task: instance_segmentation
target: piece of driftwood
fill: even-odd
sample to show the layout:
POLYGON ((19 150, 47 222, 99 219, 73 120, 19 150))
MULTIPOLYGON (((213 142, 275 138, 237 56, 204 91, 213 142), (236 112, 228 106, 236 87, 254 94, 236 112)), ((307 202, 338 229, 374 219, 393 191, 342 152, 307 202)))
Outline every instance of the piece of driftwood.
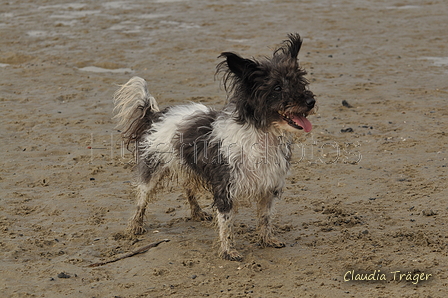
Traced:
POLYGON ((125 258, 131 257, 135 255, 143 253, 147 251, 152 248, 156 247, 160 244, 164 242, 168 242, 171 240, 167 239, 164 239, 157 242, 155 242, 128 253, 125 254, 110 260, 96 263, 88 265, 88 267, 96 267, 100 266, 121 260, 125 258))

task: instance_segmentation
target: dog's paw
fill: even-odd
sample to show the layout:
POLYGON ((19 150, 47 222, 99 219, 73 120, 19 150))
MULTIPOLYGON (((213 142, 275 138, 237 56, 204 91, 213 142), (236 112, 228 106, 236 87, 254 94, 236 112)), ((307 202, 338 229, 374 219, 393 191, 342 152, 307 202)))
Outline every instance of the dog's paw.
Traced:
POLYGON ((141 235, 147 232, 147 231, 143 226, 139 225, 134 225, 130 224, 128 227, 128 231, 130 234, 137 235, 141 235))
POLYGON ((212 215, 208 214, 208 213, 201 210, 202 211, 196 212, 193 214, 192 215, 192 220, 195 221, 211 221, 213 219, 212 215))
POLYGON ((268 238, 270 239, 265 239, 261 241, 260 245, 263 247, 269 247, 278 248, 282 248, 286 246, 286 243, 281 241, 276 238, 268 238))
POLYGON ((227 251, 225 251, 221 253, 221 257, 226 260, 235 261, 239 261, 239 262, 243 261, 243 257, 237 250, 233 249, 227 251))

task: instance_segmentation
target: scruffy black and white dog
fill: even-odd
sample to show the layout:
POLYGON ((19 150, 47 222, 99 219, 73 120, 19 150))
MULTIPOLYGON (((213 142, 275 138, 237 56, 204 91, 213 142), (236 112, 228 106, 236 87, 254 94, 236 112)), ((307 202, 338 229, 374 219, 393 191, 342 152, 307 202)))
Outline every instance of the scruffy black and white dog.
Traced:
POLYGON ((261 246, 282 247, 286 245, 274 237, 272 226, 273 203, 281 194, 290 165, 290 146, 294 133, 311 131, 312 125, 306 117, 314 111, 315 101, 313 93, 307 89, 308 82, 303 76, 307 73, 299 66, 297 57, 303 41, 298 34, 289 34, 287 40, 274 52, 272 57, 260 60, 246 59, 232 52, 223 52, 219 57, 226 59, 217 66, 217 73, 223 73, 224 86, 228 94, 228 102, 222 110, 215 110, 198 103, 171 107, 160 110, 156 101, 148 92, 146 81, 138 77, 133 77, 117 91, 114 98, 116 116, 119 122, 117 128, 122 129, 124 137, 128 143, 135 143, 138 203, 137 211, 130 221, 129 228, 132 233, 139 234, 144 232, 143 222, 145 210, 148 202, 163 183, 162 178, 171 178, 175 175, 183 177, 186 196, 190 204, 192 217, 196 220, 210 220, 211 216, 202 211, 195 196, 203 187, 213 194, 213 205, 216 210, 220 242, 220 256, 229 260, 242 260, 242 256, 233 246, 233 218, 235 209, 239 202, 248 201, 257 203, 260 242, 261 246))

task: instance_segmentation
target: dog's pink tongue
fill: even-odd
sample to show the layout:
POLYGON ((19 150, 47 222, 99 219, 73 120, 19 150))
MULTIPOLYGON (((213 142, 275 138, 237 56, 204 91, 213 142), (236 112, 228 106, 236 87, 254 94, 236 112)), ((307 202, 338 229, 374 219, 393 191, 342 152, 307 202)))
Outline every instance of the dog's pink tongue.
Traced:
POLYGON ((312 125, 310 121, 306 118, 304 116, 298 115, 293 115, 291 118, 296 124, 302 127, 305 132, 310 132, 312 129, 312 125))

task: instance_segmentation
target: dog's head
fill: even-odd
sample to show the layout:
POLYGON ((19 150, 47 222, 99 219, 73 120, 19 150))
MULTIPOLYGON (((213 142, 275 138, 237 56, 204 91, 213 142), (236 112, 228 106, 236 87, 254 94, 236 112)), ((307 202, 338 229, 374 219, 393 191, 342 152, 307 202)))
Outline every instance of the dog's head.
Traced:
POLYGON ((272 57, 259 61, 252 59, 245 59, 234 53, 224 52, 219 56, 227 59, 218 65, 217 70, 225 73, 223 79, 226 90, 231 93, 229 99, 231 104, 235 104, 235 115, 238 122, 251 124, 257 128, 265 131, 274 126, 284 130, 297 132, 301 130, 308 132, 312 130, 312 125, 306 117, 314 111, 315 105, 314 94, 307 89, 308 82, 304 76, 306 72, 299 66, 297 57, 303 41, 298 34, 288 34, 289 39, 284 41, 281 47, 275 50, 272 57))

